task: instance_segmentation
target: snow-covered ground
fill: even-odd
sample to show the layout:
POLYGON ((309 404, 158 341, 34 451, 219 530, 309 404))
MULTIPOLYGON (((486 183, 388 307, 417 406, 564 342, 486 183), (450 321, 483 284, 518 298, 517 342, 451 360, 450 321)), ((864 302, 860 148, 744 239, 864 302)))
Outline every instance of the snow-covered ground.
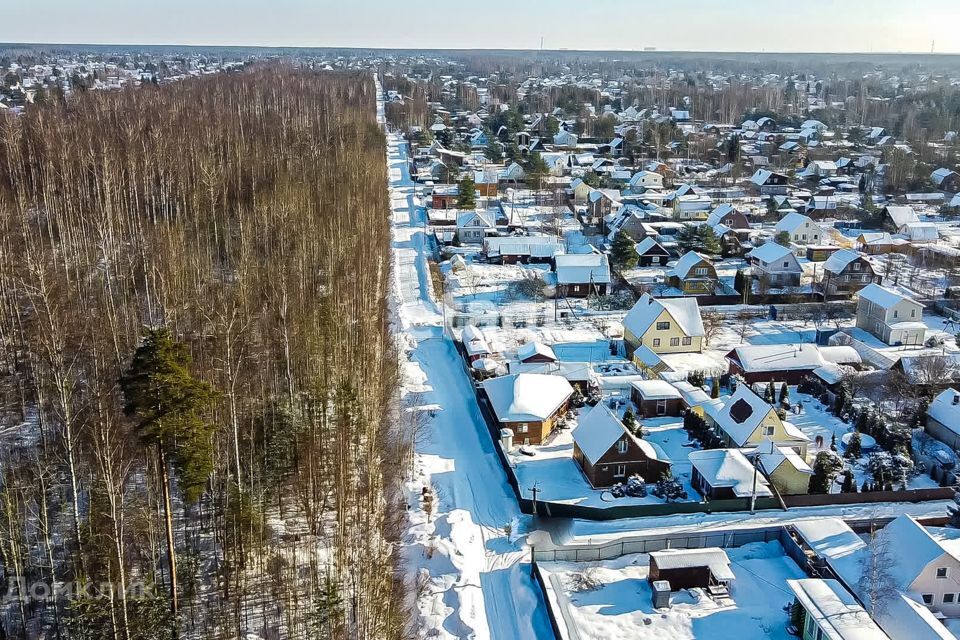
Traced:
POLYGON ((416 435, 416 453, 408 489, 409 527, 403 541, 402 553, 410 572, 410 581, 420 615, 415 633, 432 638, 503 638, 532 639, 552 636, 539 591, 530 576, 525 534, 531 518, 521 514, 497 459, 474 398, 473 391, 451 340, 443 334, 441 310, 432 298, 421 209, 417 205, 408 169, 406 144, 392 134, 388 138, 388 163, 394 236, 395 296, 393 300, 403 367, 401 402, 406 414, 424 416, 416 435), (423 487, 432 487, 436 503, 428 515, 420 498, 423 487))
POLYGON ((788 616, 783 607, 794 599, 785 581, 806 577, 802 570, 786 555, 778 542, 752 544, 726 550, 735 579, 730 590, 730 597, 713 600, 702 589, 681 590, 672 594, 669 608, 660 610, 653 608, 651 586, 647 579, 649 568, 649 555, 633 554, 597 563, 539 563, 538 567, 555 590, 558 618, 575 627, 577 636, 582 640, 622 638, 640 638, 652 640, 685 640, 689 639, 734 640, 757 637, 787 640, 790 636, 786 631, 788 616), (585 573, 600 583, 598 587, 579 591, 575 588, 577 574, 585 573))

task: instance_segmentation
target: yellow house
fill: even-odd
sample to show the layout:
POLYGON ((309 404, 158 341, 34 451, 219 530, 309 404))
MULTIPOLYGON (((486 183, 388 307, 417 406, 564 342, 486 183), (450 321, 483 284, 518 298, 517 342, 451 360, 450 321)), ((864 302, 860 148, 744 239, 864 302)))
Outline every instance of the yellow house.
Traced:
POLYGON ((759 445, 752 455, 760 455, 760 468, 771 483, 781 495, 800 495, 808 493, 810 479, 813 474, 813 470, 799 454, 791 448, 786 446, 776 446, 772 441, 766 440, 759 445))
POLYGON ((732 396, 725 398, 722 403, 704 405, 707 423, 715 428, 725 447, 756 447, 766 440, 771 441, 776 445, 790 448, 805 460, 810 439, 793 424, 781 419, 774 408, 761 399, 745 384, 741 384, 732 396))
POLYGON ((666 274, 669 285, 680 290, 685 294, 694 295, 713 294, 719 280, 715 267, 706 257, 690 250, 679 259, 671 271, 666 274))
POLYGON ((696 300, 689 298, 656 299, 645 293, 627 315, 623 322, 625 343, 628 357, 634 359, 636 350, 643 345, 656 354, 701 352, 704 335, 704 328, 696 300))

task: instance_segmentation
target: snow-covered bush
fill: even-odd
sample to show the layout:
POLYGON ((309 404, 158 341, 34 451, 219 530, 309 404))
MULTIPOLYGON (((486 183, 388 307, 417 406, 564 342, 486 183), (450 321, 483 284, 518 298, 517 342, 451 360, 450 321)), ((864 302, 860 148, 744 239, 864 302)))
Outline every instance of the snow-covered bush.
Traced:
POLYGON ((646 497, 648 493, 646 484, 644 480, 641 476, 634 474, 628 478, 625 483, 618 483, 611 488, 611 492, 616 498, 629 497, 634 497, 639 498, 646 497))
POLYGON ((653 495, 669 503, 686 500, 688 496, 680 481, 671 475, 666 474, 658 480, 652 491, 653 495))
POLYGON ((905 484, 907 480, 914 472, 914 463, 908 456, 898 453, 894 454, 884 451, 880 451, 871 454, 867 461, 867 468, 876 482, 882 486, 891 485, 905 484))

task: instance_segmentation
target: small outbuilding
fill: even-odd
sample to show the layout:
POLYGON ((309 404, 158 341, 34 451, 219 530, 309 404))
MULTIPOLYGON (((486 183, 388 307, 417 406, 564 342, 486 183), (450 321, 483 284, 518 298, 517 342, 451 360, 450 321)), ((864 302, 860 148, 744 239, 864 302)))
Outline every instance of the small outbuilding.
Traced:
POLYGON ((673 591, 695 588, 708 589, 719 586, 728 588, 735 581, 735 576, 730 567, 730 560, 722 548, 704 548, 702 549, 667 549, 649 553, 650 563, 648 577, 648 582, 668 581, 673 591))

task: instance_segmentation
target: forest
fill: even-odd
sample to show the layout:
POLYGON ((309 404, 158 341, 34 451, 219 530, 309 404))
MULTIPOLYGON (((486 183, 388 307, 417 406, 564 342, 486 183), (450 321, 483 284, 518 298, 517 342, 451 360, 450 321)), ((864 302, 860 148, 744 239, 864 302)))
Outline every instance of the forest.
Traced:
POLYGON ((11 586, 0 604, 0 638, 36 637, 129 640, 156 638, 398 638, 404 636, 406 616, 395 548, 405 513, 399 479, 411 449, 395 430, 398 366, 388 322, 391 275, 384 137, 375 120, 376 88, 369 74, 329 73, 273 65, 121 91, 87 91, 49 101, 17 117, 0 117, 0 577, 11 586))

